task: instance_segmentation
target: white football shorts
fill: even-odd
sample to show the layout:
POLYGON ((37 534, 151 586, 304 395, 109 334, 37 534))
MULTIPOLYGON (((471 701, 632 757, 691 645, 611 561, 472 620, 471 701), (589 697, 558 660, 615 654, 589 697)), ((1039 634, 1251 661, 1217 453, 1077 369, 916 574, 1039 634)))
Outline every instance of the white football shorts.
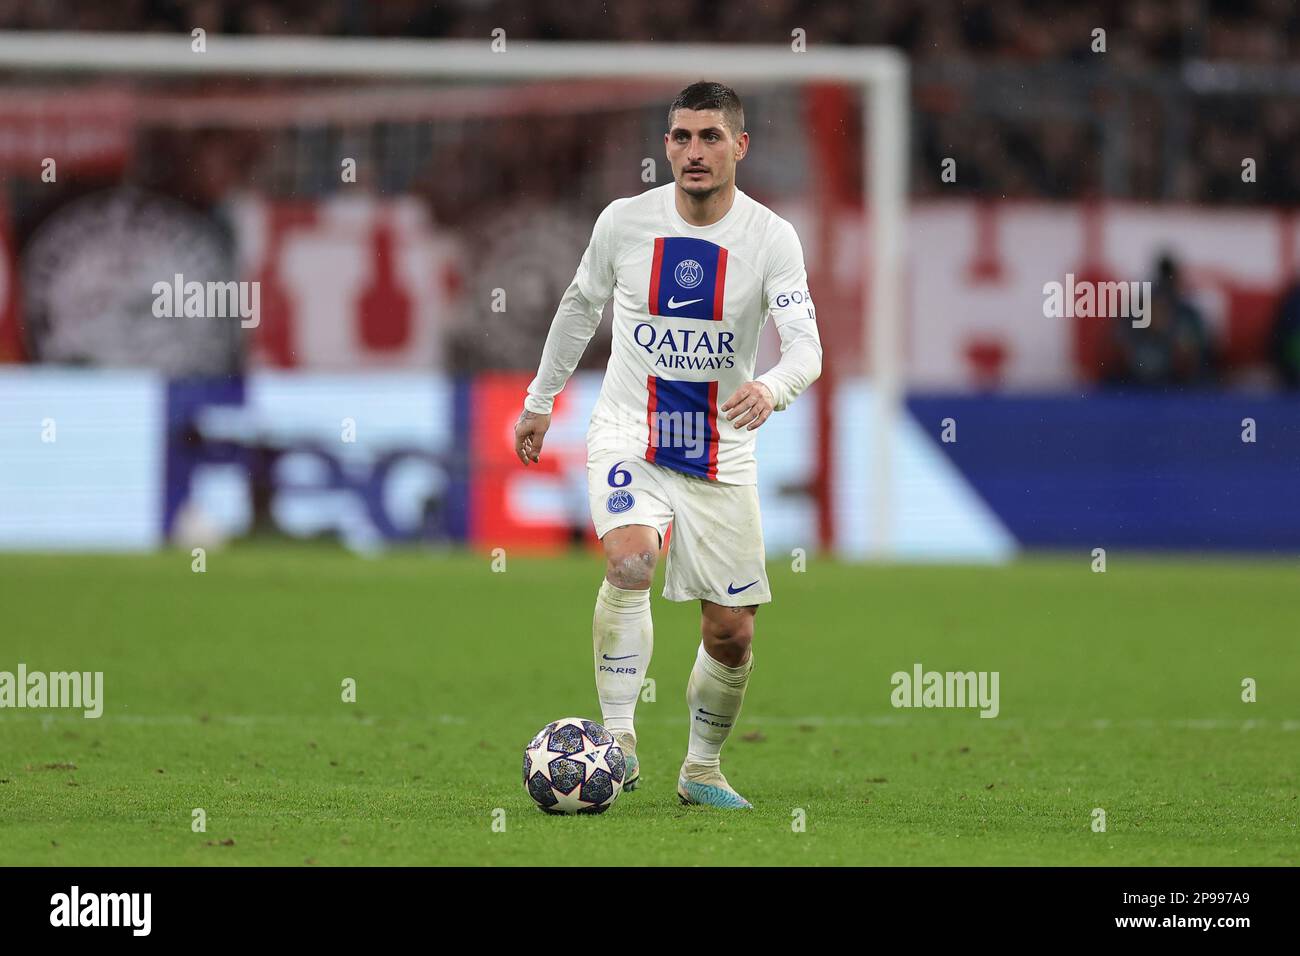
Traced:
POLYGON ((757 486, 724 484, 679 472, 637 457, 588 461, 589 505, 598 538, 624 525, 646 525, 658 530, 661 544, 671 523, 663 598, 674 601, 707 600, 720 605, 736 607, 770 603, 771 597, 766 571, 757 486))

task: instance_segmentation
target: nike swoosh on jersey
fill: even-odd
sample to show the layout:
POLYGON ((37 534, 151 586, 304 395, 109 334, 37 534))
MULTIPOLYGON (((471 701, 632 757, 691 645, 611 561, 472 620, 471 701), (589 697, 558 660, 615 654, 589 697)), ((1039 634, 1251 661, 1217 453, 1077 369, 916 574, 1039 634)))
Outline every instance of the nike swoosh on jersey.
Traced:
POLYGON ((712 713, 707 711, 702 708, 698 708, 698 713, 703 714, 709 716, 717 717, 725 719, 729 719, 731 715, 721 715, 712 713))
POLYGON ((729 583, 728 588, 728 593, 732 595, 740 593, 758 583, 757 579, 741 587, 737 588, 732 584, 729 583))
POLYGON ((632 654, 634 655, 628 655, 617 657, 610 657, 607 655, 602 655, 603 659, 609 661, 617 661, 636 657, 639 655, 632 654))
POLYGON ((703 301, 702 298, 677 302, 671 295, 670 298, 666 304, 669 309, 675 309, 684 307, 688 305, 703 301))

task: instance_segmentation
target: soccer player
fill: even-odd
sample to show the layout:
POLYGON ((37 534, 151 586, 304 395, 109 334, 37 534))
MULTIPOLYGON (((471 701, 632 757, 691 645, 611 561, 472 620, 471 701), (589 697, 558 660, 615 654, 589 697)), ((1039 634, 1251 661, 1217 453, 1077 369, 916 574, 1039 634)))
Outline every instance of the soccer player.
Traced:
POLYGON ((792 226, 736 187, 736 168, 750 147, 741 102, 732 88, 700 81, 684 89, 670 106, 664 144, 675 182, 609 204, 601 213, 572 283, 560 302, 515 430, 516 453, 525 465, 539 461, 555 395, 564 387, 599 324, 605 302, 614 297, 612 352, 587 435, 589 505, 606 557, 606 573, 597 596, 593 624, 596 682, 604 722, 628 757, 624 789, 636 789, 640 776, 633 716, 654 645, 649 590, 664 536, 672 523, 663 596, 670 601, 700 600, 702 638, 688 684, 689 740, 677 787, 681 802, 733 809, 752 807, 720 773, 720 752, 738 717, 754 661, 751 647, 757 606, 770 601, 756 485, 755 432, 773 412, 785 409, 821 372, 821 349, 799 240, 792 226), (782 356, 775 368, 754 377, 760 331, 770 314, 779 330, 782 356))

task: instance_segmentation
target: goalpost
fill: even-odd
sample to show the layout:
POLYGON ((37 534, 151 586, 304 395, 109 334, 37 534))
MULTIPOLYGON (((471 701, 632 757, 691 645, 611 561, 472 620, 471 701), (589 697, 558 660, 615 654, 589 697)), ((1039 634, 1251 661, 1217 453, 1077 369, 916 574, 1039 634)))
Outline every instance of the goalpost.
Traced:
MULTIPOLYGON (((0 33, 0 70, 37 74, 168 75, 324 79, 476 81, 597 80, 651 80, 684 83, 707 75, 732 84, 830 82, 858 87, 862 95, 862 173, 869 224, 861 272, 864 341, 874 402, 870 431, 872 469, 869 512, 873 555, 884 558, 894 553, 892 488, 896 473, 892 435, 900 420, 903 391, 903 286, 908 144, 908 64, 905 55, 891 48, 834 47, 796 53, 788 46, 584 43, 506 40, 506 49, 495 53, 489 41, 392 40, 388 39, 205 37, 205 52, 194 52, 189 35, 135 34, 0 33)), ((821 314, 823 326, 836 317, 821 314)))

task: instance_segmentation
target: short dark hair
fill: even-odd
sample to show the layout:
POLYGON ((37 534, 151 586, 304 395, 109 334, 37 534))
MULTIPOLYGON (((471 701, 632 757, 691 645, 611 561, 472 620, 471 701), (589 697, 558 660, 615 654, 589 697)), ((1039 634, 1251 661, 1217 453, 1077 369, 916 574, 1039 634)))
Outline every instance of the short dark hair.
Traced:
POLYGON ((737 136, 745 130, 744 110, 739 97, 734 90, 720 83, 705 81, 700 81, 690 85, 681 91, 670 106, 668 113, 668 122, 671 129, 675 112, 681 109, 696 110, 717 110, 723 113, 724 120, 733 134, 737 136))

